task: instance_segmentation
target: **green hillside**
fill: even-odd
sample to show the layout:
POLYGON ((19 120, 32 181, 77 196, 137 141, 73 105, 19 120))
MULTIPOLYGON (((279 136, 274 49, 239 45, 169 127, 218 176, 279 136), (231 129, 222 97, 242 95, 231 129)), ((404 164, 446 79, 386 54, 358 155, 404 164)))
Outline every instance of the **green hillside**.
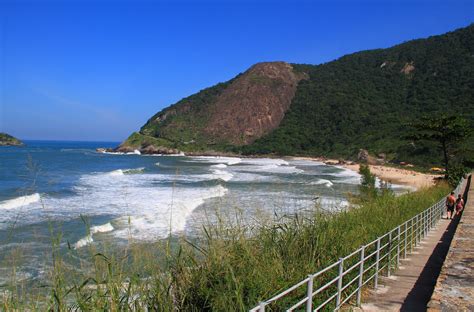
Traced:
POLYGON ((403 138, 409 129, 408 124, 415 122, 422 116, 444 113, 461 115, 472 121, 474 117, 474 25, 439 36, 407 42, 391 48, 359 52, 319 66, 303 65, 293 65, 297 69, 307 72, 310 78, 299 83, 297 91, 290 108, 279 127, 270 134, 259 139, 253 144, 241 150, 246 153, 310 154, 347 157, 355 156, 360 148, 365 148, 374 153, 388 153, 395 157, 417 161, 430 160, 435 152, 430 145, 414 145, 403 138))
MULTIPOLYGON (((163 146, 188 151, 228 151, 245 154, 306 155, 354 158, 360 149, 366 149, 373 154, 385 153, 389 160, 402 160, 426 165, 439 163, 439 150, 431 143, 411 142, 405 138, 412 131, 409 125, 415 123, 423 117, 442 114, 462 116, 472 123, 474 119, 474 25, 448 33, 424 39, 414 40, 390 48, 358 52, 321 65, 288 64, 283 62, 259 63, 231 80, 200 91, 157 113, 136 133, 121 145, 122 149, 133 148, 144 148, 157 141, 163 146)), ((468 144, 474 145, 472 139, 468 144)))

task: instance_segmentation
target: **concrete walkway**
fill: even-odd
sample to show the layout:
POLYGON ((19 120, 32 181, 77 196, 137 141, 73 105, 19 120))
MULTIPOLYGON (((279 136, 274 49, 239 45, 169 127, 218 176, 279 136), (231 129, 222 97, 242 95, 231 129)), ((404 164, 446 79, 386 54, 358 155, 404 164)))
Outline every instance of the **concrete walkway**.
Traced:
POLYGON ((450 248, 439 277, 431 300, 428 306, 430 311, 457 311, 474 311, 474 185, 471 180, 469 193, 472 196, 467 198, 466 205, 450 248))
POLYGON ((456 230, 459 220, 451 220, 441 219, 435 228, 430 231, 428 235, 407 259, 401 261, 400 267, 391 277, 381 277, 378 289, 369 291, 360 310, 368 312, 383 311, 426 311, 438 277, 449 249, 450 244, 456 230))

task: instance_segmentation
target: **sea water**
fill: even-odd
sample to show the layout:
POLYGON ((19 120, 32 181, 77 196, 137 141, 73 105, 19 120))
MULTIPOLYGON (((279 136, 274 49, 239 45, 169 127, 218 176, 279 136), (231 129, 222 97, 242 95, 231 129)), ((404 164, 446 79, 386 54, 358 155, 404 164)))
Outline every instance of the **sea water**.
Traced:
POLYGON ((280 216, 311 211, 317 207, 330 210, 339 209, 347 205, 346 197, 348 192, 356 193, 361 177, 355 172, 313 161, 285 159, 224 157, 150 156, 133 154, 121 155, 98 153, 95 148, 117 146, 119 142, 66 142, 26 141, 26 147, 0 147, 0 287, 8 282, 11 270, 9 255, 17 249, 21 249, 21 264, 17 269, 16 281, 41 279, 47 271, 48 261, 44 261, 46 255, 51 254, 52 230, 61 232, 61 247, 79 250, 91 245, 103 242, 126 243, 129 238, 142 242, 151 242, 173 235, 197 235, 201 226, 222 218, 240 218, 246 222, 258 222, 280 216))

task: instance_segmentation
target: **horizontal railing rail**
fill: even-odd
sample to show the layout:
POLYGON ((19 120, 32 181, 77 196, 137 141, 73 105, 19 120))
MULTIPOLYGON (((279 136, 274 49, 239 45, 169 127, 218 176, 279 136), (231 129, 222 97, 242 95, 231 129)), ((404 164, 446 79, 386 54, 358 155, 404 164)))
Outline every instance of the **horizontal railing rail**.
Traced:
MULTIPOLYGON (((405 258, 419 245, 421 241, 443 216, 445 204, 445 198, 393 229, 328 266, 317 272, 309 275, 304 279, 286 290, 265 301, 260 302, 258 306, 254 307, 250 312, 265 312, 267 307, 273 310, 296 311, 294 310, 318 311, 323 308, 330 308, 337 311, 346 303, 355 297, 355 303, 360 306, 363 287, 371 282, 376 289, 378 287, 379 277, 383 273, 390 277, 392 270, 399 267, 401 257, 405 258), (291 306, 286 308, 276 305, 280 299, 298 290, 306 294, 291 306), (314 290, 315 280, 322 286, 314 290), (316 296, 318 306, 314 306, 316 296), (306 286, 306 290, 301 289, 306 286)), ((457 194, 461 189, 464 178, 454 190, 457 194)))

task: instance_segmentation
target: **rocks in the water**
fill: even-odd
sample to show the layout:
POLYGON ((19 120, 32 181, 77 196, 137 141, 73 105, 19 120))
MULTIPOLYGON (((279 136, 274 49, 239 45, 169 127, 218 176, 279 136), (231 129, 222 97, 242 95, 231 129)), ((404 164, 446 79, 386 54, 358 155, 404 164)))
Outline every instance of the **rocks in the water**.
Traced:
POLYGON ((160 146, 148 145, 144 147, 138 147, 140 148, 129 146, 121 145, 114 149, 110 148, 98 148, 95 150, 99 153, 124 153, 145 154, 147 155, 156 154, 168 155, 173 154, 181 154, 182 152, 177 149, 160 146))

